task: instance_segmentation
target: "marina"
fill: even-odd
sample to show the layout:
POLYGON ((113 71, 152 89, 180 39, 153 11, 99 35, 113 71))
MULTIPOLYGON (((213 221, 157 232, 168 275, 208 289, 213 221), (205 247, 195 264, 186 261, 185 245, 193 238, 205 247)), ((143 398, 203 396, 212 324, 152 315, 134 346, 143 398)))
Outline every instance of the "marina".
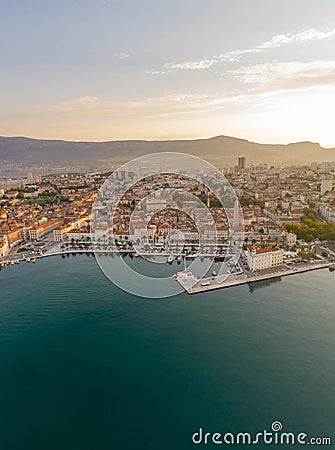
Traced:
MULTIPOLYGON (((190 259, 194 261, 195 257, 189 258, 185 255, 179 254, 177 256, 171 255, 166 255, 166 263, 170 265, 175 262, 178 266, 184 260, 184 270, 176 272, 175 279, 182 287, 186 293, 190 295, 247 284, 251 284, 260 281, 271 280, 301 273, 328 268, 330 272, 335 270, 335 263, 326 260, 310 263, 303 263, 292 266, 285 265, 275 268, 270 272, 259 271, 247 274, 242 270, 221 275, 219 271, 214 270, 208 273, 212 275, 199 278, 186 268, 186 261, 190 259)), ((76 254, 94 254, 93 250, 74 250, 55 251, 50 251, 39 255, 35 255, 30 257, 23 256, 11 260, 3 261, 0 268, 9 267, 23 262, 30 263, 35 263, 37 260, 53 256, 76 254)), ((105 254, 130 254, 134 256, 155 257, 155 255, 151 253, 140 255, 138 253, 121 250, 115 251, 101 249, 98 253, 105 254)))

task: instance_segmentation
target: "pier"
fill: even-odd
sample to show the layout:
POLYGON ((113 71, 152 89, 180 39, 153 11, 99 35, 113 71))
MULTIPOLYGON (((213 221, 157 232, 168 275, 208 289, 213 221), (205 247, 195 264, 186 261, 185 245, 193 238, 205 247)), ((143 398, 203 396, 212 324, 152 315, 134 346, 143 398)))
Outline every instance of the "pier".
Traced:
POLYGON ((312 263, 293 268, 282 268, 272 273, 258 273, 251 276, 247 276, 244 274, 236 276, 232 274, 227 277, 221 283, 218 279, 219 277, 214 277, 202 278, 198 280, 190 273, 181 275, 176 278, 177 281, 189 295, 200 293, 237 286, 281 277, 293 275, 310 271, 328 268, 332 263, 325 261, 318 263, 312 263), (203 283, 208 283, 210 284, 203 285, 203 283))

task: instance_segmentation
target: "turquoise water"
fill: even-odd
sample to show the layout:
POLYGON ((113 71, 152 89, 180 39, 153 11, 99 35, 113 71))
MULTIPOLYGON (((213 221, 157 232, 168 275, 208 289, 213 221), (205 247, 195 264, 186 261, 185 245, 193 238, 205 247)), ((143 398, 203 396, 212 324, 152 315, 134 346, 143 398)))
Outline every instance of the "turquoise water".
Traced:
POLYGON ((210 432, 244 431, 255 432, 270 428, 274 420, 282 421, 285 431, 305 432, 313 436, 332 436, 334 446, 335 400, 335 275, 325 270, 292 276, 273 283, 257 284, 192 296, 184 294, 168 299, 151 300, 136 297, 119 290, 103 275, 92 256, 79 255, 66 258, 56 257, 3 269, 0 274, 0 450, 133 450, 195 449, 191 435, 201 427, 210 432))

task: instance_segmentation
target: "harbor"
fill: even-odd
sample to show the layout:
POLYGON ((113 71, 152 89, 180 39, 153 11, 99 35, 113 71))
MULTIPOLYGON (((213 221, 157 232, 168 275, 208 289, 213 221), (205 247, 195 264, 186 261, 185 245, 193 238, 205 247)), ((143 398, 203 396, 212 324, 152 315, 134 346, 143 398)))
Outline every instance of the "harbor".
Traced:
POLYGON ((101 249, 97 250, 89 249, 75 249, 63 250, 52 248, 47 252, 28 256, 24 254, 6 261, 1 262, 1 268, 10 267, 20 263, 35 263, 37 260, 54 256, 68 256, 71 254, 92 254, 96 253, 109 255, 116 254, 124 255, 128 254, 131 258, 139 256, 153 258, 161 257, 166 259, 166 263, 170 265, 175 262, 179 265, 183 262, 181 270, 175 274, 175 279, 187 294, 191 295, 201 293, 264 281, 298 274, 327 268, 331 271, 335 271, 335 264, 328 260, 324 260, 312 262, 302 262, 291 265, 285 264, 266 270, 261 270, 253 272, 246 270, 241 261, 236 266, 236 270, 231 270, 227 273, 223 274, 217 269, 217 271, 212 271, 210 276, 206 275, 202 277, 197 276, 189 270, 186 264, 187 260, 194 261, 195 255, 189 256, 182 254, 174 255, 165 253, 161 254, 151 253, 139 254, 134 251, 120 250, 109 250, 101 249))

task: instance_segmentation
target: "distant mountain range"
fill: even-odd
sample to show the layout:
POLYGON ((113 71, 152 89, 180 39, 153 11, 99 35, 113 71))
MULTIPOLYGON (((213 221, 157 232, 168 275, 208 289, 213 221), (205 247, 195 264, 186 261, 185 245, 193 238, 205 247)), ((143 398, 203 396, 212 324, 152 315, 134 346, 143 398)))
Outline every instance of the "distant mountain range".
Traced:
POLYGON ((79 142, 56 140, 44 140, 21 137, 0 137, 0 161, 31 166, 35 165, 56 166, 80 166, 90 168, 113 162, 117 164, 128 161, 136 157, 151 153, 168 151, 189 153, 203 158, 219 166, 231 166, 235 164, 239 155, 246 156, 248 164, 268 163, 275 165, 305 165, 314 162, 335 161, 335 148, 328 149, 321 147, 318 143, 306 142, 301 142, 285 145, 253 143, 247 140, 224 136, 218 136, 207 139, 156 141, 133 140, 102 142, 79 142))

